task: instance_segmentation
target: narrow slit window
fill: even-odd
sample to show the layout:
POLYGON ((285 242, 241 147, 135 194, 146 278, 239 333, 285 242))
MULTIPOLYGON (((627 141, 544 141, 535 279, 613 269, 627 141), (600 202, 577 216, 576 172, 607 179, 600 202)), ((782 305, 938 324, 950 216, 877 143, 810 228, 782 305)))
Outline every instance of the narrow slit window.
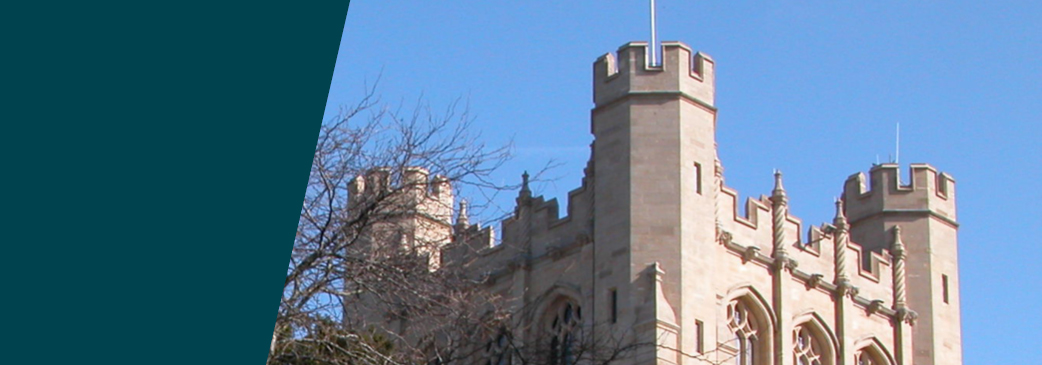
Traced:
POLYGON ((618 311, 618 300, 617 289, 614 288, 610 290, 610 309, 611 323, 616 323, 618 318, 617 319, 618 311))
POLYGON ((950 303, 949 302, 949 280, 947 275, 942 275, 942 294, 943 302, 946 304, 950 303))
POLYGON ((702 169, 700 164, 696 162, 694 165, 694 170, 696 189, 696 193, 702 194, 702 169))
POLYGON ((704 326, 702 320, 696 320, 695 324, 696 328, 696 334, 697 338, 696 349, 699 354, 704 354, 704 326))

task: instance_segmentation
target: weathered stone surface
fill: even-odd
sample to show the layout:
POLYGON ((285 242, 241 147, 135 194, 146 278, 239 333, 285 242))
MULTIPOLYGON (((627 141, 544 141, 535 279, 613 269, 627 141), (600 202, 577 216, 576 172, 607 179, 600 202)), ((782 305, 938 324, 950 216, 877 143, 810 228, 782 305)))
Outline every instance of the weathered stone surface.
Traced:
POLYGON ((759 327, 754 347, 756 364, 794 364, 794 329, 813 334, 824 364, 853 364, 858 355, 883 363, 908 365, 961 364, 961 339, 954 179, 927 165, 911 165, 911 185, 901 185, 896 164, 874 165, 868 176, 858 173, 847 179, 835 225, 808 227, 784 210, 784 189, 779 182, 773 198, 747 199, 744 216, 739 216, 738 193, 725 186, 716 148, 715 62, 678 42, 664 42, 662 67, 645 66, 646 43, 632 42, 594 62, 593 109, 591 113, 592 153, 582 186, 570 192, 567 216, 559 217, 557 202, 522 192, 514 216, 502 222, 502 244, 493 247, 493 231, 461 221, 449 235, 446 207, 453 207, 451 191, 418 205, 429 209, 434 221, 416 234, 451 236, 458 241, 444 259, 475 259, 494 276, 494 288, 522 305, 550 311, 554 304, 566 299, 584 308, 586 326, 598 325, 632 341, 654 341, 664 346, 631 359, 631 363, 690 364, 733 363, 738 351, 728 309, 732 303, 742 303, 759 327), (895 273, 890 250, 898 224, 905 261, 895 273), (895 278, 904 280, 906 306, 894 305, 895 278))

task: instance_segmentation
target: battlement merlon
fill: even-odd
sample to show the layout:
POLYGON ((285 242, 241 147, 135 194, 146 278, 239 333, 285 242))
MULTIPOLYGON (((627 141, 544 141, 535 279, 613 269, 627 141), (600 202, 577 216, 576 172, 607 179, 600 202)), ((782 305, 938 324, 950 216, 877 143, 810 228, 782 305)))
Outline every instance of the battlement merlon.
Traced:
POLYGON ((349 198, 349 210, 355 208, 358 204, 375 199, 384 200, 384 209, 401 210, 401 209, 412 210, 422 215, 427 216, 443 224, 451 225, 454 206, 454 196, 451 183, 448 179, 440 175, 431 176, 428 170, 423 168, 409 166, 397 172, 388 167, 379 167, 368 170, 365 174, 357 176, 348 184, 349 198))
POLYGON ((647 58, 648 46, 647 42, 631 42, 619 47, 617 55, 609 53, 602 56, 594 63, 594 101, 596 106, 604 106, 630 95, 653 93, 676 93, 711 110, 715 110, 715 64, 712 58, 706 54, 694 52, 689 46, 680 42, 662 42, 661 66, 650 66, 647 58))
POLYGON ((899 172, 900 165, 889 163, 874 166, 869 172, 868 178, 862 173, 853 174, 845 181, 843 196, 846 207, 846 215, 852 224, 875 215, 889 213, 928 213, 957 227, 955 196, 955 181, 950 175, 938 172, 935 168, 927 164, 910 164, 910 183, 906 185, 902 184, 899 172))

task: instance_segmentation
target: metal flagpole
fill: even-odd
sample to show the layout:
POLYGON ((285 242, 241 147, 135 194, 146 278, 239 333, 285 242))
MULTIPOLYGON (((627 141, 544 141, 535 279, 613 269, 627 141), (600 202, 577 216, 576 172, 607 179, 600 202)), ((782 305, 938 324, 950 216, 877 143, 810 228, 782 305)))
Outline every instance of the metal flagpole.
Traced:
POLYGON ((896 123, 896 134, 895 153, 895 163, 899 163, 900 143, 900 122, 896 123))
POLYGON ((658 66, 658 55, 659 49, 657 40, 656 27, 656 13, 655 0, 650 0, 650 13, 651 17, 650 21, 651 25, 651 42, 649 46, 650 60, 650 66, 658 66))

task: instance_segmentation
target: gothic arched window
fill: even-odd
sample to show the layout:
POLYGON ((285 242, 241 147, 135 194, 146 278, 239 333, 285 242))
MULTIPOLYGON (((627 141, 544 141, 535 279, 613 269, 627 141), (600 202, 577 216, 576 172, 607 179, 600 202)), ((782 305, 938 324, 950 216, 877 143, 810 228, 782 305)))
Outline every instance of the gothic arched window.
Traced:
POLYGON ((858 352, 855 356, 855 365, 878 365, 874 359, 869 355, 863 352, 858 352))
POLYGON ((759 327, 754 316, 743 302, 739 300, 734 300, 728 305, 727 312, 728 329, 734 334, 731 344, 736 351, 735 362, 736 365, 753 365, 760 354, 758 350, 759 327))
POLYGON ((860 350, 855 353, 855 365, 888 365, 890 362, 885 361, 881 355, 871 347, 867 347, 860 350))
POLYGON ((549 331, 551 336, 550 345, 550 365, 572 365, 576 363, 575 352, 581 325, 581 307, 570 302, 566 302, 558 307, 551 319, 549 331))
POLYGON ((793 338, 794 343, 793 348, 795 359, 795 365, 823 365, 825 360, 822 356, 823 352, 823 347, 819 339, 813 333, 810 329, 803 325, 799 325, 794 329, 793 338))

